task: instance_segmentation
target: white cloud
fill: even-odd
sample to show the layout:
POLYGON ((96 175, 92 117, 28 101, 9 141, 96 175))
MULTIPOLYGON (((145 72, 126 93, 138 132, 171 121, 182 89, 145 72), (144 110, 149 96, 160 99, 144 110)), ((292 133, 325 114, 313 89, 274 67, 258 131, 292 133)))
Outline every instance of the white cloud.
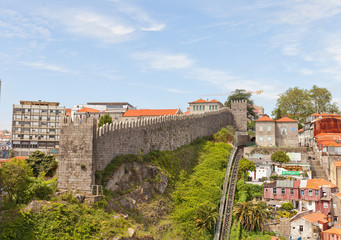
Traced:
POLYGON ((134 21, 138 29, 142 31, 160 31, 164 29, 166 25, 164 23, 160 23, 150 17, 148 13, 142 9, 142 8, 127 2, 128 1, 114 0, 108 1, 115 3, 119 10, 121 12, 128 17, 134 21))
POLYGON ((160 70, 183 69, 191 67, 193 64, 193 60, 190 59, 187 55, 181 54, 175 54, 156 52, 138 52, 131 55, 132 58, 139 61, 144 68, 159 70, 160 70))
POLYGON ((48 27, 41 23, 40 19, 23 17, 19 12, 13 10, 5 9, 0 9, 0 35, 3 37, 14 38, 12 37, 27 38, 50 38, 50 33, 48 27))
POLYGON ((52 64, 50 64, 42 62, 19 62, 22 64, 26 66, 34 68, 34 69, 45 70, 60 72, 67 73, 71 72, 72 71, 64 67, 59 66, 52 64))
MULTIPOLYGON (((278 18, 279 23, 284 23, 294 25, 298 25, 305 24, 324 19, 330 18, 341 13, 341 2, 333 0, 313 0, 307 1, 293 0, 286 2, 286 10, 284 10, 277 12, 278 18)), ((283 2, 279 4, 283 5, 283 2)))
POLYGON ((312 70, 304 68, 300 69, 299 72, 303 75, 313 75, 314 72, 312 70))

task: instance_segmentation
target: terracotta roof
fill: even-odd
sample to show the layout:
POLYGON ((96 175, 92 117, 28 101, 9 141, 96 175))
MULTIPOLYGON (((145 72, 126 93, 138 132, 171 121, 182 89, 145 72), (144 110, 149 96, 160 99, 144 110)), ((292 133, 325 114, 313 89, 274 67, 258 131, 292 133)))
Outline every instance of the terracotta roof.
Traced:
POLYGON ((99 110, 86 107, 83 108, 78 111, 79 112, 101 112, 99 110))
POLYGON ((341 141, 340 143, 334 142, 332 142, 327 145, 327 146, 336 147, 341 147, 341 141))
POLYGON ((257 122, 273 122, 276 121, 270 118, 266 115, 264 115, 264 116, 254 121, 257 122))
POLYGON ((341 198, 341 192, 337 193, 335 195, 340 198, 341 198))
POLYGON ((321 212, 316 212, 303 216, 303 218, 312 223, 319 222, 326 223, 328 222, 327 217, 326 215, 321 212))
POLYGON ((324 179, 308 179, 307 182, 306 188, 311 189, 319 189, 323 186, 332 188, 336 188, 337 186, 334 184, 324 179))
POLYGON ((66 116, 71 116, 71 108, 66 108, 66 116))
POLYGON ((315 139, 332 139, 336 140, 341 139, 341 133, 319 133, 321 134, 317 134, 315 137, 315 139))
POLYGON ((22 161, 28 158, 27 156, 18 156, 13 158, 0 160, 0 168, 2 165, 2 163, 6 163, 11 161, 15 159, 21 160, 22 161))
POLYGON ((127 110, 123 115, 123 117, 131 117, 148 116, 158 116, 169 115, 173 115, 177 114, 179 110, 177 109, 141 109, 137 110, 127 110))
POLYGON ((322 232, 324 233, 328 233, 332 234, 341 235, 341 229, 336 227, 334 227, 325 231, 322 232))
POLYGON ((335 161, 333 162, 336 167, 341 167, 341 161, 335 161))
POLYGON ((191 102, 188 103, 205 103, 209 101, 207 100, 199 99, 198 100, 191 102))
POLYGON ((300 133, 304 131, 304 129, 302 128, 298 130, 298 133, 300 133))
POLYGON ((218 103, 220 102, 215 99, 212 100, 208 102, 213 103, 218 103))
POLYGON ((276 122, 297 122, 297 120, 294 120, 290 118, 286 117, 282 117, 281 119, 276 120, 276 122))
POLYGON ((183 113, 186 114, 186 115, 190 113, 191 112, 187 111, 183 113))

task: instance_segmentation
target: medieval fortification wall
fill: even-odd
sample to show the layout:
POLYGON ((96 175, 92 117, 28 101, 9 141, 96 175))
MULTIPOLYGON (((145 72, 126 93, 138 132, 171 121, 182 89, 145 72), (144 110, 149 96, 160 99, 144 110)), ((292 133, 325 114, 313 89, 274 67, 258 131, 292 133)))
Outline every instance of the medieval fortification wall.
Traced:
POLYGON ((94 117, 84 118, 77 118, 73 121, 69 118, 64 118, 61 124, 59 164, 58 173, 58 186, 60 190, 76 190, 84 192, 91 192, 91 187, 95 182, 95 170, 102 170, 112 161, 115 156, 125 154, 138 154, 141 150, 145 153, 155 150, 173 150, 194 140, 200 137, 211 135, 226 125, 233 125, 239 131, 247 131, 247 113, 245 101, 236 101, 231 104, 231 109, 226 108, 213 112, 193 115, 165 116, 140 120, 133 122, 121 122, 118 124, 107 124, 97 129, 98 118, 94 117))

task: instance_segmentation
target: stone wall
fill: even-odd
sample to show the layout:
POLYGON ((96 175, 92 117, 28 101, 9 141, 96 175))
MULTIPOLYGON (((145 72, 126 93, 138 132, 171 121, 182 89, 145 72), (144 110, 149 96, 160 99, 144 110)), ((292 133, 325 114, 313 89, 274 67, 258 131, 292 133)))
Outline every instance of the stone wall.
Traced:
POLYGON ((231 104, 231 109, 227 108, 208 113, 200 114, 173 116, 165 116, 130 122, 124 122, 107 124, 98 129, 97 126, 97 119, 94 117, 78 119, 77 117, 73 123, 70 118, 65 118, 61 126, 60 149, 58 177, 58 187, 62 190, 72 189, 87 192, 91 192, 91 185, 94 184, 95 171, 104 169, 112 161, 115 156, 127 154, 137 154, 141 152, 147 153, 153 150, 173 150, 181 146, 189 143, 198 138, 211 135, 227 125, 232 125, 239 131, 246 131, 247 127, 247 113, 245 101, 236 101, 231 104))

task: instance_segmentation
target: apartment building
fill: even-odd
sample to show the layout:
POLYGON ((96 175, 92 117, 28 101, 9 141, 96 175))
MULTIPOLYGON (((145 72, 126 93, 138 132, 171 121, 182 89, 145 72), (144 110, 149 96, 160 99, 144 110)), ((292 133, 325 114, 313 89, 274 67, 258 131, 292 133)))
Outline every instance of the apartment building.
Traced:
POLYGON ((38 100, 40 101, 20 101, 19 105, 13 104, 12 125, 12 145, 15 156, 27 156, 37 150, 44 152, 46 154, 57 154, 59 147, 60 121, 65 115, 65 106, 59 106, 59 102, 46 102, 38 100))
POLYGON ((215 111, 219 110, 225 106, 220 102, 214 99, 210 101, 208 99, 206 100, 201 99, 191 102, 189 102, 189 114, 198 114, 208 112, 215 111))

